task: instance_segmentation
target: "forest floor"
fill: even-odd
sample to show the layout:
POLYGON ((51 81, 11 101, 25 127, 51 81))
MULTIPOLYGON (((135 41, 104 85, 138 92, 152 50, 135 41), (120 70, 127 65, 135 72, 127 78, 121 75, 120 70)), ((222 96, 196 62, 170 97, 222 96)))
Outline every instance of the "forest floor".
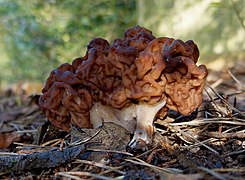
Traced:
POLYGON ((80 130, 75 127, 68 133, 55 129, 47 120, 38 107, 38 95, 26 96, 22 94, 15 95, 9 91, 1 93, 0 98, 0 179, 114 179, 236 179, 245 179, 245 63, 241 62, 227 69, 225 68, 221 71, 214 71, 210 70, 204 94, 204 100, 200 108, 189 116, 182 116, 170 110, 167 118, 163 120, 159 119, 155 121, 156 132, 154 138, 154 142, 146 152, 132 154, 126 151, 126 146, 132 136, 124 129, 114 124, 107 123, 100 129, 80 130))

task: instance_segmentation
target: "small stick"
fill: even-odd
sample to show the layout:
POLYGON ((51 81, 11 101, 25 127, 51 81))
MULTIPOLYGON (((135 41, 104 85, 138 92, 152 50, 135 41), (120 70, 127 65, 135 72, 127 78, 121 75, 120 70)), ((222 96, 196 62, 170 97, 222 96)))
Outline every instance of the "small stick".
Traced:
POLYGON ((90 137, 84 140, 83 139, 79 140, 76 141, 69 144, 69 148, 71 146, 76 146, 82 144, 83 144, 89 141, 95 137, 99 134, 101 130, 99 130, 96 132, 90 137))
POLYGON ((33 130, 24 130, 20 131, 20 130, 16 132, 20 134, 25 133, 35 133, 39 130, 35 129, 33 130))
POLYGON ((102 152, 115 153, 122 154, 130 156, 133 156, 133 154, 127 152, 121 151, 111 150, 99 149, 87 148, 86 150, 97 152, 102 152))
POLYGON ((202 167, 198 167, 198 169, 203 171, 213 176, 218 179, 222 180, 226 180, 226 178, 219 174, 207 168, 202 167))
POLYGON ((222 102, 233 110, 238 113, 242 116, 245 117, 245 114, 244 113, 240 111, 236 108, 231 105, 218 93, 210 86, 206 83, 207 86, 213 91, 215 95, 219 97, 222 101, 222 102))
POLYGON ((152 168, 152 169, 161 171, 169 173, 175 173, 173 174, 178 173, 182 173, 182 171, 177 169, 171 168, 163 168, 149 164, 150 163, 147 163, 144 161, 138 158, 134 157, 135 158, 132 158, 136 160, 129 159, 125 159, 126 161, 136 164, 146 166, 152 168))
POLYGON ((77 180, 81 180, 84 178, 80 178, 76 176, 85 176, 94 177, 98 179, 107 180, 115 180, 115 178, 111 178, 104 176, 88 172, 78 171, 76 172, 59 172, 55 174, 58 175, 68 177, 73 178, 77 180))
POLYGON ((240 81, 232 74, 230 70, 227 70, 228 74, 241 86, 244 91, 245 87, 241 82, 242 81, 240 81))
POLYGON ((245 126, 245 123, 243 122, 232 121, 228 121, 226 120, 231 120, 234 118, 213 118, 205 119, 207 118, 203 118, 201 119, 197 119, 189 122, 173 123, 166 123, 165 126, 179 126, 183 125, 196 126, 203 124, 214 123, 216 123, 221 124, 219 123, 229 124, 243 126, 245 126))
POLYGON ((233 152, 225 154, 226 155, 222 155, 222 157, 227 156, 240 154, 244 152, 245 152, 245 149, 242 150, 233 152))
POLYGON ((125 172, 115 169, 118 167, 112 167, 105 165, 105 164, 92 161, 83 160, 77 159, 75 163, 77 162, 87 164, 94 166, 101 167, 99 168, 109 169, 120 174, 124 175, 125 173, 125 172))
POLYGON ((241 168, 221 168, 213 169, 213 171, 218 172, 245 172, 245 168, 243 167, 241 168))
POLYGON ((223 133, 225 132, 221 133, 217 132, 212 132, 204 133, 204 135, 206 135, 210 137, 217 138, 215 139, 230 138, 238 138, 242 139, 240 138, 245 138, 245 136, 244 129, 243 131, 232 133, 223 133))
POLYGON ((217 151, 205 144, 195 138, 187 133, 183 131, 179 128, 176 129, 180 132, 180 133, 189 137, 195 141, 199 143, 203 146, 205 147, 216 154, 220 155, 219 154, 217 151))

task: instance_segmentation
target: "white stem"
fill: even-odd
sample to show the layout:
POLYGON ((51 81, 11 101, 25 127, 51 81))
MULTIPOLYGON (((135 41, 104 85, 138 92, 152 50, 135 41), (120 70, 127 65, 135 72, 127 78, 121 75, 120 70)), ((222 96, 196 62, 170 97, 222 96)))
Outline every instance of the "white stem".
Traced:
POLYGON ((136 129, 134 133, 134 136, 129 145, 132 148, 134 148, 134 146, 137 146, 137 142, 139 141, 143 141, 147 144, 150 144, 152 140, 153 132, 154 134, 154 129, 153 122, 157 113, 161 108, 165 106, 166 102, 165 100, 163 101, 153 105, 149 105, 145 103, 140 103, 142 104, 137 105, 136 110, 137 122, 136 129))
POLYGON ((112 107, 103 105, 99 102, 95 103, 93 107, 90 112, 90 119, 93 126, 95 128, 102 126, 103 121, 106 122, 112 122, 123 127, 132 133, 134 132, 134 136, 129 145, 132 149, 137 148, 137 145, 139 141, 146 143, 144 144, 149 144, 151 143, 154 130, 153 122, 157 113, 161 108, 165 106, 166 102, 165 100, 160 102, 153 105, 150 105, 144 102, 142 102, 139 104, 133 104, 120 110, 112 107))
POLYGON ((127 130, 132 133, 135 131, 136 123, 136 106, 138 106, 134 104, 130 105, 132 106, 126 107, 120 110, 109 106, 103 105, 99 102, 96 102, 93 107, 90 111, 90 120, 93 126, 93 128, 97 128, 101 126, 103 122, 112 122, 123 127, 127 130))

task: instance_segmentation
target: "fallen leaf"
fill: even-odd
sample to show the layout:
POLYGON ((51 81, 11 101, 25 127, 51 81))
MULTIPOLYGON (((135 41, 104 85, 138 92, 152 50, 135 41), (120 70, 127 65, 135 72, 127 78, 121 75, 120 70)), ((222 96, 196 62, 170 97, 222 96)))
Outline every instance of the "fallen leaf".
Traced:
POLYGON ((19 139, 19 134, 15 131, 11 132, 1 132, 0 135, 0 148, 6 148, 13 142, 19 139))

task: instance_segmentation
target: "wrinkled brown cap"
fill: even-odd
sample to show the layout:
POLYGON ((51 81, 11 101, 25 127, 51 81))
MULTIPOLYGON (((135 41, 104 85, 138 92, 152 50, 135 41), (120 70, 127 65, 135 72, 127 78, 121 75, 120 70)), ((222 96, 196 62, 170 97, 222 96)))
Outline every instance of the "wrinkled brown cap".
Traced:
POLYGON ((155 38, 150 31, 139 26, 127 30, 123 39, 116 39, 111 46, 105 39, 97 38, 91 41, 87 47, 87 51, 84 57, 75 59, 71 65, 67 63, 63 64, 53 71, 51 73, 42 92, 39 103, 49 120, 56 126, 69 132, 70 122, 82 128, 90 128, 89 111, 93 105, 93 102, 99 101, 107 105, 120 109, 134 102, 143 101, 153 104, 163 100, 167 101, 166 107, 164 107, 164 113, 169 108, 186 115, 192 112, 201 104, 202 98, 202 92, 207 74, 207 68, 203 65, 197 66, 199 51, 197 46, 194 42, 190 40, 186 42, 165 37, 159 38, 155 38))

